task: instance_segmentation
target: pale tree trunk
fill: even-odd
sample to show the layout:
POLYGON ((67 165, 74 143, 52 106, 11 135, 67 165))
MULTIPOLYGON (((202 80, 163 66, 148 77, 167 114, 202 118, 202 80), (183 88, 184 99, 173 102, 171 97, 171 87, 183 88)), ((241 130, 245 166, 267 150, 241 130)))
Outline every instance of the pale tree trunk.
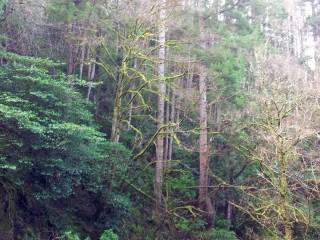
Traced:
MULTIPOLYGON (((164 147, 164 170, 165 172, 168 166, 169 150, 170 135, 167 130, 166 133, 166 135, 164 137, 164 142, 165 140, 164 147)), ((170 121, 170 109, 171 102, 170 104, 171 99, 170 98, 171 89, 167 87, 166 89, 167 99, 165 103, 165 122, 167 125, 170 121)), ((169 50, 170 49, 166 48, 165 57, 168 58, 169 54, 169 50)), ((168 61, 165 60, 165 68, 168 69, 169 69, 168 65, 167 67, 168 61)))
MULTIPOLYGON (((199 104, 199 123, 200 127, 199 146, 199 205, 202 210, 206 211, 209 222, 211 224, 214 213, 213 205, 210 198, 208 194, 208 162, 209 158, 208 153, 208 140, 207 107, 207 78, 206 67, 202 64, 200 64, 199 69, 199 93, 200 97, 199 104)), ((199 27, 200 43, 200 47, 204 49, 206 48, 205 33, 205 16, 204 14, 206 1, 202 0, 199 7, 199 27)))
MULTIPOLYGON (((87 97, 87 101, 91 100, 90 99, 92 89, 93 85, 93 81, 95 77, 96 69, 96 63, 94 62, 91 64, 90 64, 88 75, 88 81, 89 79, 88 86, 87 97)), ((97 55, 96 57, 96 52, 94 56, 94 61, 96 61, 97 55)))
POLYGON ((199 90, 200 94, 199 109, 200 136, 199 137, 199 206, 206 206, 206 202, 208 197, 208 169, 208 144, 207 140, 208 136, 207 123, 207 91, 206 74, 206 70, 204 66, 199 67, 200 72, 199 81, 199 90))
POLYGON ((119 86, 120 90, 119 88, 116 92, 114 107, 112 119, 111 139, 111 141, 116 142, 118 142, 120 137, 120 114, 122 102, 121 100, 122 90, 122 86, 119 86))
POLYGON ((288 13, 287 21, 288 33, 288 41, 286 42, 290 43, 290 50, 289 48, 290 53, 294 55, 296 57, 301 57, 301 56, 303 49, 303 39, 302 35, 301 35, 304 29, 305 25, 303 14, 300 9, 299 5, 297 1, 288 0, 284 0, 284 5, 288 13))
MULTIPOLYGON (((166 84, 165 81, 165 49, 166 35, 165 22, 166 12, 165 10, 166 0, 160 0, 159 19, 159 58, 160 62, 158 66, 159 85, 158 88, 158 103, 157 126, 158 129, 162 128, 164 123, 165 105, 166 84)), ((160 208, 162 200, 162 188, 163 178, 164 156, 164 141, 163 130, 161 130, 157 138, 156 145, 156 158, 155 181, 154 192, 156 200, 156 215, 160 214, 160 208)))
POLYGON ((122 97, 124 89, 123 82, 124 75, 123 70, 124 67, 123 66, 127 63, 122 62, 120 71, 118 75, 118 79, 116 87, 116 91, 115 95, 113 112, 112 121, 111 137, 111 141, 116 142, 118 142, 120 137, 120 131, 121 115, 122 101, 122 97))
MULTIPOLYGON (((122 100, 123 86, 122 79, 123 75, 122 74, 123 63, 122 61, 121 68, 121 69, 118 75, 118 80, 116 89, 116 93, 114 102, 114 106, 112 120, 111 138, 110 140, 114 142, 119 142, 120 136, 120 130, 121 114, 122 100)), ((116 55, 119 55, 120 49, 120 26, 119 21, 116 26, 117 39, 116 42, 116 55)), ((117 0, 116 3, 116 9, 119 9, 120 1, 121 0, 117 0)))
MULTIPOLYGON (((234 195, 233 193, 233 189, 227 189, 226 195, 227 203, 227 215, 226 213, 227 220, 229 220, 231 224, 233 212, 233 205, 230 203, 233 202, 234 195)), ((231 186, 234 184, 234 169, 235 168, 231 167, 229 169, 229 182, 231 186)))
POLYGON ((71 36, 74 34, 75 28, 75 23, 70 24, 72 25, 67 26, 67 33, 71 39, 69 39, 68 44, 68 49, 67 66, 67 74, 70 75, 74 74, 77 55, 77 48, 75 45, 74 41, 71 36))
POLYGON ((88 84, 87 99, 86 97, 87 102, 89 102, 92 89, 93 85, 93 83, 91 80, 88 84))
MULTIPOLYGON (((167 157, 168 164, 168 168, 171 168, 172 162, 171 164, 172 159, 173 149, 173 137, 171 133, 169 140, 168 147, 168 159, 167 157)), ((170 115, 170 119, 173 123, 175 120, 175 107, 176 97, 174 89, 172 91, 171 110, 170 115)))
POLYGON ((87 58, 89 61, 88 67, 87 78, 90 79, 91 75, 91 70, 92 64, 90 63, 91 57, 91 49, 90 45, 88 45, 87 54, 87 58))
POLYGON ((67 73, 68 75, 72 75, 74 72, 74 48, 73 43, 70 42, 68 45, 68 52, 67 69, 67 73))
POLYGON ((131 124, 132 120, 133 104, 133 98, 132 100, 133 96, 133 93, 131 93, 130 100, 131 101, 129 107, 128 118, 128 122, 127 131, 131 130, 130 129, 131 124))
POLYGON ((79 74, 79 78, 82 79, 83 73, 84 64, 85 56, 86 46, 84 43, 81 47, 80 65, 79 74))
MULTIPOLYGON (((169 150, 169 143, 170 135, 167 133, 165 137, 164 154, 164 169, 168 168, 167 167, 167 165, 169 150)), ((169 123, 170 121, 170 89, 167 88, 167 93, 168 101, 166 101, 165 112, 165 123, 169 123)))
MULTIPOLYGON (((127 130, 129 130, 131 125, 132 118, 133 106, 134 95, 133 91, 130 95, 130 103, 129 107, 128 120, 128 125, 127 130)), ((134 66, 133 66, 136 71, 138 70, 138 60, 136 57, 134 60, 134 66)), ((134 89, 135 85, 135 83, 132 83, 131 85, 131 89, 134 89)))
MULTIPOLYGON (((176 93, 175 96, 176 94, 175 105, 175 121, 177 124, 177 128, 181 127, 180 126, 180 115, 182 102, 181 97, 181 93, 176 93)), ((182 86, 182 79, 180 79, 178 83, 178 88, 180 89, 182 86)))

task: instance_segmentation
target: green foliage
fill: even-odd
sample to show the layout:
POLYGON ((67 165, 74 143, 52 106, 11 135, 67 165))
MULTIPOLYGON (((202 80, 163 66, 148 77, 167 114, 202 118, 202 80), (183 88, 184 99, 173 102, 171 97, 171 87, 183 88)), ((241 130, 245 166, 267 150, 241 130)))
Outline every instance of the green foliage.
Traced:
POLYGON ((234 231, 230 230, 231 226, 231 224, 228 220, 218 217, 217 221, 216 219, 215 227, 208 230, 205 229, 206 222, 200 218, 181 218, 177 220, 176 225, 177 229, 182 232, 183 232, 189 236, 193 236, 197 239, 210 240, 236 240, 238 239, 234 231))
MULTIPOLYGON (((130 160, 131 152, 121 144, 105 141, 106 136, 100 132, 94 122, 90 104, 86 102, 77 89, 82 87, 82 82, 74 78, 67 77, 59 69, 62 65, 47 59, 41 59, 21 56, 10 53, 0 52, 6 63, 0 66, 0 159, 1 176, 6 179, 23 188, 27 185, 27 194, 31 194, 34 199, 41 202, 43 208, 49 207, 48 215, 51 223, 62 232, 66 226, 73 226, 75 220, 79 226, 85 223, 75 217, 78 213, 77 209, 86 208, 80 201, 68 207, 68 211, 58 214, 52 205, 52 200, 66 200, 81 194, 85 197, 90 198, 89 192, 97 194, 95 206, 102 208, 96 221, 96 232, 101 228, 110 227, 120 228, 130 216, 132 206, 129 193, 120 193, 120 188, 128 174, 131 164, 130 160)), ((80 238, 73 231, 67 231, 64 237, 71 240, 80 238)), ((85 216, 90 217, 94 216, 94 212, 90 213, 84 212, 85 216)), ((90 199, 83 199, 83 201, 93 201, 90 199)))
POLYGON ((205 225, 206 224, 204 220, 197 218, 190 219, 184 218, 180 218, 179 220, 178 218, 176 225, 179 230, 189 234, 193 234, 196 232, 202 231, 204 229, 205 225))
MULTIPOLYGON (((215 47, 212 54, 208 60, 210 63, 208 71, 210 78, 215 82, 211 84, 214 84, 221 91, 222 96, 229 96, 230 98, 229 102, 233 103, 236 107, 243 107, 245 103, 245 97, 241 91, 242 86, 245 81, 246 75, 246 61, 244 57, 241 52, 234 51, 232 42, 227 42, 224 44, 222 44, 215 47)), ((211 94, 217 94, 216 92, 211 94)), ((210 98, 210 92, 209 95, 210 98)))
POLYGON ((174 198, 179 198, 180 200, 185 199, 191 199, 196 197, 196 192, 194 188, 191 188, 196 186, 197 182, 197 181, 190 171, 176 170, 173 169, 170 175, 166 178, 166 182, 165 184, 167 187, 167 191, 169 191, 169 193, 173 194, 174 198))
POLYGON ((226 229, 220 228, 214 228, 209 231, 205 232, 201 237, 206 240, 238 240, 235 233, 232 231, 226 229))
MULTIPOLYGON (((258 136, 252 136, 243 125, 248 125, 246 116, 251 114, 247 108, 247 89, 254 88, 254 56, 259 53, 254 47, 265 41, 263 29, 288 16, 280 2, 276 0, 244 0, 233 6, 235 1, 205 1, 208 7, 205 11, 205 32, 206 50, 199 47, 199 12, 186 6, 182 9, 173 7, 168 16, 168 24, 172 16, 176 16, 175 24, 169 24, 167 29, 166 60, 168 94, 176 95, 175 103, 168 97, 166 114, 174 109, 178 119, 170 117, 166 121, 179 121, 179 126, 173 130, 181 142, 174 144, 172 165, 164 173, 163 206, 166 210, 162 224, 152 220, 155 149, 152 144, 138 161, 131 161, 132 152, 139 153, 156 130, 155 117, 157 73, 158 29, 157 4, 145 14, 140 10, 140 0, 126 5, 123 1, 85 0, 49 0, 45 5, 49 22, 39 22, 36 27, 30 25, 31 32, 39 35, 34 38, 24 29, 31 21, 24 23, 17 10, 7 14, 13 23, 8 24, 6 15, 0 26, 13 40, 0 33, 0 48, 23 52, 30 55, 45 56, 50 52, 50 56, 74 61, 77 73, 82 58, 80 50, 84 49, 83 77, 89 74, 89 65, 96 61, 96 72, 90 102, 84 99, 83 94, 87 89, 87 82, 64 74, 65 64, 47 59, 23 56, 0 50, 0 189, 0 231, 12 232, 24 228, 19 235, 26 239, 36 239, 37 233, 51 232, 60 235, 63 240, 80 240, 89 235, 94 239, 105 240, 132 239, 180 239, 237 240, 236 231, 243 240, 252 232, 264 235, 262 228, 247 215, 239 213, 239 209, 231 208, 232 222, 224 219, 230 202, 238 203, 250 199, 245 194, 255 180, 261 167, 258 161, 249 161, 251 148, 256 147, 258 136), (207 81, 208 118, 209 166, 210 196, 214 196, 217 217, 213 228, 209 228, 205 217, 197 204, 199 116, 198 93, 198 62, 206 67, 207 81), (115 92, 122 90, 120 117, 122 131, 128 117, 128 107, 133 106, 131 124, 135 127, 121 132, 120 144, 107 141, 107 136, 110 131, 115 92), (191 77, 191 89, 186 88, 186 77, 191 77), (223 9, 223 22, 217 13, 223 9), (22 36, 16 44, 14 36, 22 36), (29 39, 36 39, 36 43, 28 43, 29 39), (132 100, 132 93, 138 94, 132 100)), ((308 203, 296 200, 300 212, 310 211, 310 226, 293 226, 297 238, 319 239, 319 201, 308 203)), ((313 28, 320 24, 319 17, 313 15, 308 22, 313 28)), ((4 11, 7 0, 0 0, 0 16, 4 11)), ((284 30, 279 27, 279 32, 275 32, 275 38, 281 38, 284 30)), ((309 152, 314 146, 307 145, 301 152, 309 152)), ((30 4, 30 15, 36 14, 30 4)), ((261 179, 252 185, 264 184, 261 179)), ((309 155, 303 161, 308 163, 309 155)))
MULTIPOLYGON (((74 185, 80 184, 81 176, 90 172, 90 165, 92 161, 99 161, 105 158, 105 154, 102 150, 107 143, 104 139, 104 135, 97 130, 92 121, 92 117, 89 106, 75 89, 77 82, 70 83, 66 77, 57 69, 61 64, 55 63, 49 60, 26 57, 2 52, 2 57, 6 58, 7 64, 0 66, 0 76, 1 80, 0 87, 0 121, 1 125, 0 134, 7 137, 2 140, 1 157, 1 165, 12 170, 16 169, 16 173, 19 177, 15 177, 14 181, 25 181, 32 176, 39 190, 45 186, 45 192, 39 191, 36 197, 43 198, 51 197, 56 198, 70 195, 74 185)), ((1 173, 8 177, 12 176, 12 171, 1 173)))
POLYGON ((99 240, 119 240, 119 239, 118 235, 114 233, 112 229, 108 229, 107 231, 106 229, 100 237, 99 240))
POLYGON ((234 231, 230 230, 231 226, 231 223, 227 220, 218 216, 218 217, 215 223, 215 227, 211 229, 207 230, 200 231, 199 236, 200 239, 209 240, 236 240, 238 239, 234 231))
POLYGON ((81 240, 79 235, 76 233, 70 230, 70 231, 65 232, 62 238, 66 240, 81 240))

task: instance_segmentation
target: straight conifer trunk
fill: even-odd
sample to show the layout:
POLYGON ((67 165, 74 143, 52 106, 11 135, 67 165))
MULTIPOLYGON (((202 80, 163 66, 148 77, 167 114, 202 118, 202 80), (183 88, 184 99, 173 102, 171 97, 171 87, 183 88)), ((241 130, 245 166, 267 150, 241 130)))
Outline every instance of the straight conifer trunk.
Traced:
MULTIPOLYGON (((165 75, 165 41, 166 43, 165 18, 166 13, 165 10, 166 0, 160 0, 159 19, 159 58, 160 62, 158 66, 159 85, 158 88, 158 105, 157 126, 158 130, 163 126, 164 122, 165 106, 165 96, 166 92, 165 75)), ((164 140, 163 131, 160 132, 157 138, 156 145, 156 162, 155 179, 155 183, 154 190, 156 201, 156 213, 158 214, 160 213, 160 209, 162 198, 162 185, 163 179, 164 157, 164 140)))
POLYGON ((207 189, 208 182, 207 178, 208 158, 207 132, 207 109, 206 111, 207 103, 206 95, 207 89, 206 82, 205 69, 201 65, 200 69, 199 84, 200 97, 199 108, 199 122, 200 126, 199 147, 199 203, 201 207, 205 203, 208 193, 208 187, 207 189))
POLYGON ((79 78, 82 79, 83 75, 83 71, 85 58, 86 46, 84 43, 81 47, 81 54, 80 65, 79 74, 79 78))
MULTIPOLYGON (((199 92, 200 96, 199 105, 199 124, 200 128, 199 145, 199 205, 202 210, 206 212, 209 220, 209 224, 211 224, 214 212, 210 197, 208 195, 208 141, 208 137, 207 110, 207 77, 206 68, 201 62, 198 71, 199 69, 199 92)), ((206 1, 202 0, 199 4, 198 8, 199 10, 199 30, 200 46, 202 49, 206 49, 205 28, 205 24, 206 19, 204 14, 206 1)))

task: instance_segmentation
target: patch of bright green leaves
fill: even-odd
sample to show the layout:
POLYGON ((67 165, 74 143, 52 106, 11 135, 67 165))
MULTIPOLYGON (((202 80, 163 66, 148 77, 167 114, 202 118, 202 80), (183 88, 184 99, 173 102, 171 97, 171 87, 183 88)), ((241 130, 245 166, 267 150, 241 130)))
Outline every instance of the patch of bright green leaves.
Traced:
POLYGON ((61 64, 45 59, 40 59, 16 55, 11 53, 1 52, 1 56, 5 59, 6 63, 0 66, 0 160, 0 167, 9 171, 2 171, 1 174, 18 182, 23 182, 31 177, 36 190, 35 195, 39 198, 61 198, 72 194, 74 186, 84 184, 97 186, 96 181, 101 183, 112 174, 123 174, 126 169, 126 165, 121 163, 122 159, 127 159, 130 154, 125 148, 118 144, 113 144, 106 141, 104 134, 100 132, 94 122, 90 106, 77 90, 78 83, 75 79, 71 82, 59 69, 61 64), (120 160, 115 167, 116 161, 115 156, 120 160))

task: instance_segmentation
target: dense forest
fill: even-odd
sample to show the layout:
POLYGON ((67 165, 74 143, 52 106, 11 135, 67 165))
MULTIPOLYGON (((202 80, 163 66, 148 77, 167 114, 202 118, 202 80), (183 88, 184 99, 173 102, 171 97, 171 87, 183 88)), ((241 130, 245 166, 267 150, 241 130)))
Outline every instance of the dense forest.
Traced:
POLYGON ((0 0, 0 240, 176 240, 320 240, 320 0, 0 0))

